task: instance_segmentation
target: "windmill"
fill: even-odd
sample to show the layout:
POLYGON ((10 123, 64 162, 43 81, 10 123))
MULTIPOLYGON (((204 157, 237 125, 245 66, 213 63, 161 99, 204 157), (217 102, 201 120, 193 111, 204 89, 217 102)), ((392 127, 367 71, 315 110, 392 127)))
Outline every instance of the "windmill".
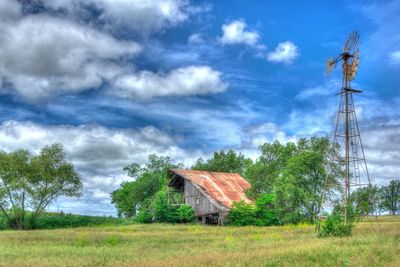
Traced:
MULTIPOLYGON (((328 76, 332 70, 340 62, 342 62, 342 87, 340 93, 340 100, 336 120, 335 133, 334 131, 333 144, 340 145, 339 155, 332 155, 332 159, 339 162, 340 168, 340 172, 344 175, 340 185, 343 191, 344 223, 348 224, 348 209, 350 196, 352 187, 369 185, 371 184, 363 146, 358 125, 355 105, 353 99, 353 94, 363 93, 361 91, 351 87, 351 82, 355 77, 359 63, 359 50, 358 48, 359 34, 354 31, 350 35, 344 45, 343 51, 338 57, 328 59, 326 63, 326 72, 328 76)), ((327 192, 323 192, 323 199, 326 193, 327 192)), ((323 206, 324 199, 321 204, 323 206)))

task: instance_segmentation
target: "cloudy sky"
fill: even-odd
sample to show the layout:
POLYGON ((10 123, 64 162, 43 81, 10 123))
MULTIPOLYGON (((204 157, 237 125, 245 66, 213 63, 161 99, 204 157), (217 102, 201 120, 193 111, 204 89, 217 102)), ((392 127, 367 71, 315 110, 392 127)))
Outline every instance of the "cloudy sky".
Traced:
POLYGON ((343 43, 352 30, 358 30, 361 36, 359 73, 352 85, 366 92, 356 97, 358 115, 373 183, 386 184, 390 178, 400 179, 400 1, 291 1, 245 1, 241 0, 205 1, 170 0, 38 0, 29 1, 0 0, 0 148, 9 152, 22 147, 36 153, 45 145, 57 142, 64 144, 68 158, 82 175, 85 189, 81 199, 59 199, 50 209, 84 214, 115 215, 108 195, 123 181, 130 180, 121 169, 131 162, 144 163, 150 153, 169 156, 188 167, 200 156, 207 157, 215 150, 233 148, 253 158, 257 156, 259 144, 277 139, 284 142, 311 135, 331 135, 340 87, 340 72, 337 68, 329 78, 325 74, 325 61, 342 50, 343 43))

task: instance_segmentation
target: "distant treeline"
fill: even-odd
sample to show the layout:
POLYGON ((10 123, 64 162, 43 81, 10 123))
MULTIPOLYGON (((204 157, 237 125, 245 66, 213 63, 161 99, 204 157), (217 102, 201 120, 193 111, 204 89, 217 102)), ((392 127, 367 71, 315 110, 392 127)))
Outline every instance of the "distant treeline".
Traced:
MULTIPOLYGON (((46 212, 41 215, 36 221, 35 225, 35 229, 49 229, 70 228, 91 226, 102 225, 114 225, 129 224, 133 222, 132 220, 128 219, 119 218, 102 216, 90 216, 70 214, 66 214, 62 212, 58 213, 52 213, 46 212)), ((10 225, 5 217, 0 215, 0 230, 10 229, 10 225)))

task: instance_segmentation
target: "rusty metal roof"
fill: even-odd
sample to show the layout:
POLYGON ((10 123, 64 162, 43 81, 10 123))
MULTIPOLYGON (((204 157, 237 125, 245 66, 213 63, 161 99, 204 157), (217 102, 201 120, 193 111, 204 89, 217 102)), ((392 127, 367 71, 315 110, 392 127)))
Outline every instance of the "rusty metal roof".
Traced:
POLYGON ((233 203, 237 201, 243 200, 248 203, 252 202, 245 194, 245 190, 251 187, 250 183, 243 178, 240 174, 236 173, 232 173, 214 172, 194 170, 178 169, 169 169, 170 176, 172 174, 176 174, 194 183, 199 186, 205 191, 209 194, 209 196, 216 200, 226 207, 231 208, 233 203))

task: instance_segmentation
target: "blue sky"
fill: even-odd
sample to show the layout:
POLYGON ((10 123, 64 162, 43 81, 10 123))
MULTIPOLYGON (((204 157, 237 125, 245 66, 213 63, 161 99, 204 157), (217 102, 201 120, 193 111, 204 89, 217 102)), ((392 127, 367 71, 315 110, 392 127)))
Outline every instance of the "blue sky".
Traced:
POLYGON ((391 178, 400 178, 400 92, 400 1, 249 1, 127 0, 110 0, 30 1, 0 0, 0 148, 7 151, 23 147, 36 152, 45 145, 60 141, 65 147, 68 159, 73 162, 82 176, 86 188, 81 199, 60 199, 50 209, 89 214, 115 214, 108 195, 123 181, 130 180, 121 169, 132 161, 144 164, 148 154, 155 153, 171 157, 189 167, 197 157, 209 157, 214 150, 233 148, 252 158, 257 157, 259 144, 276 140, 284 142, 314 135, 331 135, 340 87, 340 68, 335 69, 329 78, 325 74, 325 60, 339 54, 348 35, 353 30, 360 32, 360 69, 352 85, 366 92, 356 97, 358 115, 366 150, 366 155, 374 183, 385 184, 391 178))

